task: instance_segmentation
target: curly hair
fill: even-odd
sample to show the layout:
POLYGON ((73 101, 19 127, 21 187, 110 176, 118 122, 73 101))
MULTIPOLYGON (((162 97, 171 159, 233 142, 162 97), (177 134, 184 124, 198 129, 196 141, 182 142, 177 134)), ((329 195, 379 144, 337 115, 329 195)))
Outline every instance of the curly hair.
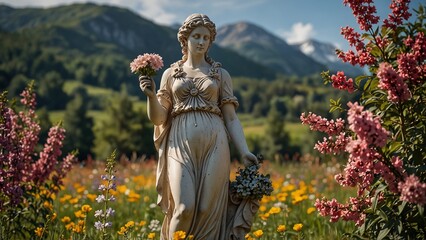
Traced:
MULTIPOLYGON (((187 17, 183 24, 179 29, 177 36, 181 46, 182 50, 183 57, 182 58, 182 62, 185 62, 187 60, 188 50, 187 44, 188 38, 191 32, 196 28, 200 26, 206 27, 210 32, 210 45, 212 44, 215 39, 216 35, 216 27, 214 23, 210 20, 208 16, 203 14, 195 13, 187 17)), ((208 57, 206 52, 206 54, 205 59, 206 57, 207 62, 211 63, 214 61, 209 57, 208 57)))

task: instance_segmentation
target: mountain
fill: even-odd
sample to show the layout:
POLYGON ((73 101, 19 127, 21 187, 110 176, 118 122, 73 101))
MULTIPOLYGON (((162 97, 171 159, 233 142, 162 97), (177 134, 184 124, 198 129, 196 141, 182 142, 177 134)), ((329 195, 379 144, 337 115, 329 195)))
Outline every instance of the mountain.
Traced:
MULTIPOLYGON (((156 24, 125 8, 88 3, 66 5, 50 8, 14 8, 0 4, 0 43, 2 47, 0 51, 0 82, 4 79, 8 81, 18 74, 22 74, 29 78, 43 78, 48 71, 56 71, 65 79, 73 79, 82 78, 85 83, 107 87, 117 88, 130 77, 129 62, 139 54, 154 52, 160 54, 163 58, 166 67, 182 57, 180 46, 176 36, 177 29, 156 24)), ((224 67, 234 76, 241 76, 255 78, 275 78, 276 72, 245 57, 218 46, 213 46, 210 52, 212 57, 216 60, 222 62, 224 67)))
POLYGON ((220 27, 217 34, 216 41, 222 47, 228 48, 239 53, 244 56, 258 63, 269 67, 281 73, 281 74, 303 76, 315 74, 320 72, 326 69, 326 67, 318 62, 307 56, 298 49, 293 47, 280 38, 268 32, 262 28, 251 23, 245 22, 238 22, 240 23, 231 24, 220 27))
POLYGON ((331 44, 317 41, 312 39, 299 43, 292 45, 301 51, 306 55, 314 59, 314 60, 327 66, 328 69, 332 72, 340 71, 344 71, 346 75, 351 76, 357 76, 363 74, 363 70, 359 67, 353 66, 351 64, 342 62, 335 53, 336 47, 331 44))

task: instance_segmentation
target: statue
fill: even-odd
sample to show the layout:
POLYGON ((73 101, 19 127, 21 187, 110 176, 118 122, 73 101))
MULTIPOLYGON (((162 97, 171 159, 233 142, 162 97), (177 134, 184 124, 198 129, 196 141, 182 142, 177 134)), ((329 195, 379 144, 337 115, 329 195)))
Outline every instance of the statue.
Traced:
POLYGON ((140 88, 147 97, 147 115, 154 125, 154 142, 159 154, 156 184, 158 195, 158 203, 165 215, 161 233, 161 239, 173 239, 173 234, 178 231, 183 231, 197 239, 209 240, 242 239, 251 226, 251 219, 257 210, 258 201, 240 200, 233 199, 229 192, 230 153, 228 141, 232 140, 240 154, 245 167, 258 164, 256 156, 249 151, 240 122, 235 112, 239 102, 233 94, 231 78, 228 72, 224 69, 207 54, 216 36, 215 24, 204 14, 191 14, 179 29, 178 37, 184 57, 164 71, 158 91, 156 93, 156 85, 150 76, 139 76, 140 88), (234 214, 246 215, 240 217, 234 214))

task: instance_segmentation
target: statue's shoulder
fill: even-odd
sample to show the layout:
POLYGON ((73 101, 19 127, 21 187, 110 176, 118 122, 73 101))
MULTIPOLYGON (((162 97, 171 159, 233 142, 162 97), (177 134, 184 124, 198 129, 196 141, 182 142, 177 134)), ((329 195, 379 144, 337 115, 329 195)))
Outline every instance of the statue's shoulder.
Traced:
POLYGON ((165 71, 168 71, 171 77, 176 78, 177 78, 181 77, 185 75, 185 73, 182 66, 181 61, 177 61, 177 62, 172 63, 168 69, 165 71))

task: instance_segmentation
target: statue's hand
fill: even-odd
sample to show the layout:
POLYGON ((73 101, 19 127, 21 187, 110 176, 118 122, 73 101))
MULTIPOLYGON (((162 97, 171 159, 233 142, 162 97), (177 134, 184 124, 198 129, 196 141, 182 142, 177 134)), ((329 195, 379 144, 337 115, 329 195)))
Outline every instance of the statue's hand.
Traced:
POLYGON ((155 83, 151 77, 147 76, 141 76, 139 77, 140 87, 143 93, 149 97, 153 97, 156 95, 155 92, 156 88, 155 83))
POLYGON ((258 160, 256 156, 250 152, 249 152, 242 154, 242 161, 245 166, 248 167, 252 165, 256 165, 259 164, 258 160))

